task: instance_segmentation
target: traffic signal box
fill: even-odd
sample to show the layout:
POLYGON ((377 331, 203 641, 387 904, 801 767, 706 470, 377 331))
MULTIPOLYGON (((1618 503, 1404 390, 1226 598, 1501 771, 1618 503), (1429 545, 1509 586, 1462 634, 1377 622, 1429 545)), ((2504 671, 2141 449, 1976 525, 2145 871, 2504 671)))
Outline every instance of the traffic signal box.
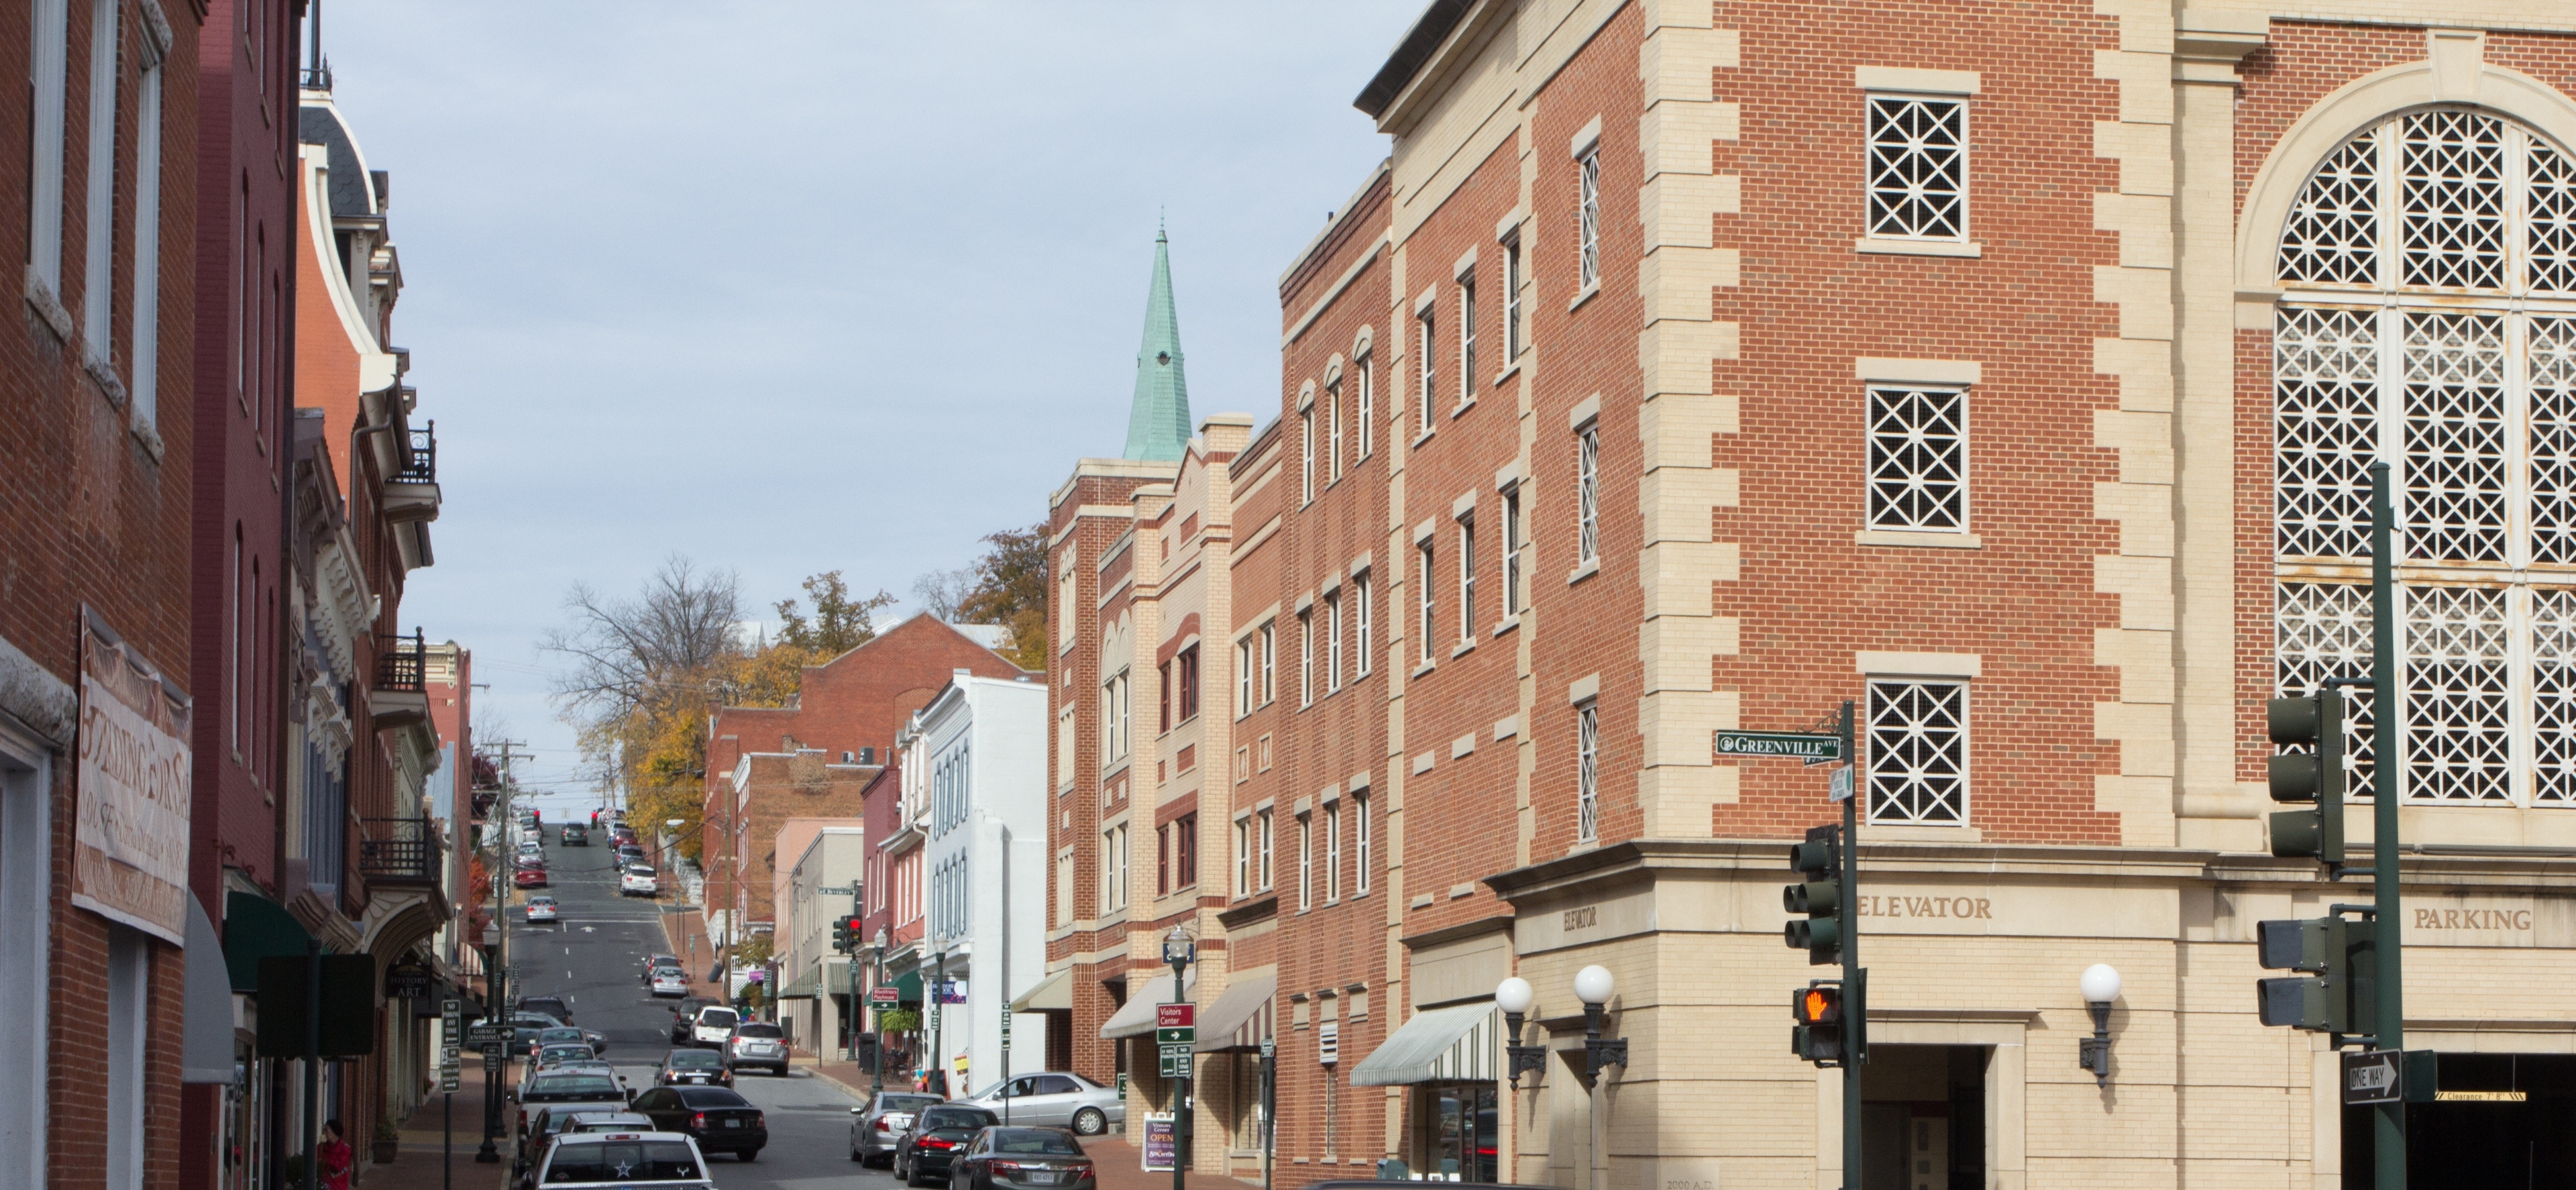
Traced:
POLYGON ((1791 1003, 1793 1020, 1792 1053, 1821 1067, 1845 1065, 1847 1055, 1843 989, 1838 981, 1812 981, 1807 987, 1793 992, 1791 1003))
POLYGON ((844 916, 836 919, 834 923, 834 937, 833 946, 835 950, 845 952, 854 950, 859 944, 860 918, 844 916))
POLYGON ((2325 687, 2312 696, 2274 699, 2267 704, 2267 728, 2272 743, 2286 747, 2303 746, 2308 750, 2269 757, 2268 783, 2271 799, 2284 804, 2312 803, 2311 808, 2270 814, 2271 853, 2280 857, 2307 857, 2339 869, 2345 860, 2344 803, 2346 779, 2345 765, 2344 698, 2339 688, 2325 687))
POLYGON ((2371 1032, 2374 1016, 2376 959, 2374 922, 2338 916, 2318 919, 2269 920, 2257 922, 2258 959, 2261 967, 2308 973, 2258 980, 2258 1006, 2261 1023, 2343 1035, 2371 1032))
POLYGON ((1790 865, 1801 873, 1803 879, 1784 888, 1784 907, 1792 915, 1784 929, 1785 942, 1793 949, 1806 949, 1811 965, 1839 964, 1844 930, 1840 874, 1840 827, 1829 825, 1809 829, 1806 840, 1790 848, 1790 865))

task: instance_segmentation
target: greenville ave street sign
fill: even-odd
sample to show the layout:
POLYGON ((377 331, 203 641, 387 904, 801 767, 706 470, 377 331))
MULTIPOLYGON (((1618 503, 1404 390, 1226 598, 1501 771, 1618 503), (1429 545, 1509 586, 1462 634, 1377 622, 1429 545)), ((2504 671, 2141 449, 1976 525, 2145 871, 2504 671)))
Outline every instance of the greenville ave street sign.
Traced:
POLYGON ((1841 739, 1838 735, 1778 732, 1719 731, 1714 734, 1714 754, 1718 759, 1741 758, 1753 759, 1766 758, 1795 759, 1812 763, 1843 760, 1841 739))

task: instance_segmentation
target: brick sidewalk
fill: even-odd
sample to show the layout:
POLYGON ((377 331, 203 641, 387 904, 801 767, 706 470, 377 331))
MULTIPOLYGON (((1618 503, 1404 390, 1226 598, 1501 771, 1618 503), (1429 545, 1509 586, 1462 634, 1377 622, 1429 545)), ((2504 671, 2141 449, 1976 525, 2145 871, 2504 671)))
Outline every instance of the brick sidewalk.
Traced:
MULTIPOLYGON (((450 1185, 468 1190, 502 1190, 506 1183, 507 1163, 477 1164, 474 1159, 482 1138, 484 1099, 480 1063, 469 1063, 453 1103, 452 1183, 442 1169, 442 1096, 434 1094, 401 1128, 400 1155, 394 1164, 365 1166, 353 1182, 363 1190, 443 1190, 450 1185)), ((363 1143, 357 1147, 362 1161, 369 1149, 363 1143)), ((506 1157, 507 1141, 500 1145, 506 1157)))

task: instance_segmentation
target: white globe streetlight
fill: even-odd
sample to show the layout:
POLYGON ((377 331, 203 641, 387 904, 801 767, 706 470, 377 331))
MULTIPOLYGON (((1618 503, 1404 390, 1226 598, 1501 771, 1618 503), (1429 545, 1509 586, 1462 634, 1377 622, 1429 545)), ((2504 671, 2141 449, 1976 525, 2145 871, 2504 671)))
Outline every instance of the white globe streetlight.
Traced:
POLYGON ((1587 1005, 1598 1006, 1606 1003, 1615 991, 1615 981, 1611 972, 1605 967, 1596 964, 1584 967, 1574 976, 1573 989, 1578 999, 1587 1005))
POLYGON ((2122 976, 2109 964, 2097 963, 2085 969, 2079 978, 2079 991, 2086 1003, 2094 1028, 2092 1037, 2079 1039, 2079 1066, 2097 1075, 2097 1087, 2107 1087, 2110 1073, 2111 1034, 2109 1028, 2110 1013, 2122 990, 2122 976))

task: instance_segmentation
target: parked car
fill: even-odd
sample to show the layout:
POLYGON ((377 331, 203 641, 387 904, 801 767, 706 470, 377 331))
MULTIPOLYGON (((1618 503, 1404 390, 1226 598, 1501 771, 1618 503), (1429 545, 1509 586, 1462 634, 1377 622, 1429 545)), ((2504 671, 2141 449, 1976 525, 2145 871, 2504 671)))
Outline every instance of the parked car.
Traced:
POLYGON ((690 1041, 694 1044, 722 1049, 727 1046, 738 1022, 737 1014, 730 1008, 710 1004, 699 1009, 692 1020, 690 1041))
POLYGON ((560 1107, 548 1106, 529 1116, 529 1124, 513 1153, 512 1168, 521 1186, 539 1186, 537 1171, 555 1141, 562 1135, 602 1131, 647 1132, 652 1130, 651 1120, 628 1111, 608 1112, 579 1107, 560 1107))
POLYGON ((686 1045, 694 1040, 693 1030, 696 1016, 701 1008, 722 1003, 709 997, 689 996, 674 1004, 670 1040, 675 1045, 686 1045))
POLYGON ((658 1087, 644 1092, 634 1101, 633 1110, 652 1119, 660 1130, 685 1133, 695 1138, 704 1151, 732 1151, 740 1161, 755 1161, 768 1138, 764 1114, 735 1091, 722 1087, 687 1086, 683 1087, 658 1087))
POLYGON ((1124 1096, 1072 1072, 1039 1072, 1002 1081, 965 1101, 990 1109, 1014 1126, 1065 1127, 1085 1136, 1096 1136, 1124 1119, 1124 1096))
POLYGON ((550 1017, 558 1024, 568 1026, 575 1024, 574 1016, 567 1001, 559 996, 531 996, 518 998, 515 1008, 521 1013, 540 1013, 550 1017))
POLYGON ((630 1094, 616 1077, 588 1071, 545 1071, 530 1077, 514 1094, 519 1104, 516 1122, 516 1130, 522 1134, 528 1130, 533 1113, 551 1108, 568 1113, 575 1110, 624 1110, 629 1106, 630 1094))
POLYGON ((989 1127, 979 1131, 951 1161, 950 1184, 964 1190, 1096 1190, 1096 1167, 1073 1136, 1061 1129, 1025 1127, 989 1127))
POLYGON ((710 1187, 702 1152, 689 1135, 652 1131, 581 1133, 559 1136, 530 1180, 537 1185, 568 1190, 591 1186, 629 1187, 661 1185, 710 1187))
POLYGON ((539 1046, 530 1056, 531 1074, 540 1073, 561 1064, 577 1062, 585 1063, 596 1062, 599 1056, 585 1044, 575 1043, 556 1043, 539 1046))
POLYGON ((570 1116, 568 1125, 561 1131, 570 1134, 609 1132, 635 1132, 651 1130, 651 1119, 629 1111, 605 1112, 577 1112, 570 1116))
POLYGON ((588 846, 588 829, 582 824, 568 823, 561 828, 559 838, 564 845, 588 846))
POLYGON ((979 1130, 999 1123, 997 1115, 981 1106, 951 1101, 924 1108, 917 1113, 912 1127, 896 1143, 893 1172, 910 1187, 926 1186, 928 1177, 947 1179, 954 1154, 979 1130))
POLYGON ((677 968, 680 964, 679 956, 666 954, 650 954, 641 962, 641 979, 649 985, 654 968, 668 966, 677 968))
POLYGON ((707 1085, 732 1086, 733 1072, 723 1053, 701 1049, 684 1048, 671 1050, 656 1072, 656 1085, 707 1085))
POLYGON ((873 1095, 867 1104, 851 1108, 849 1149, 850 1159, 868 1165, 890 1164, 895 1143, 910 1127, 918 1111, 942 1102, 936 1095, 891 1092, 873 1095))
POLYGON ((782 1078, 789 1072, 789 1050, 779 1025, 757 1022, 745 1022, 737 1027, 727 1045, 728 1056, 735 1067, 763 1067, 782 1078))
POLYGON ((515 871, 513 877, 514 886, 520 888, 532 888, 551 887, 545 867, 540 866, 522 866, 515 871))
POLYGON ((659 888, 658 875, 652 868, 640 865, 634 865, 623 869, 620 881, 620 895, 633 896, 658 897, 659 888))
POLYGON ((530 896, 525 906, 525 920, 531 923, 542 922, 553 922, 558 920, 558 904, 552 896, 548 895, 530 896))
POLYGON ((651 977, 650 994, 656 997, 673 996, 684 996, 688 994, 689 984, 685 975, 678 967, 656 968, 651 977))

